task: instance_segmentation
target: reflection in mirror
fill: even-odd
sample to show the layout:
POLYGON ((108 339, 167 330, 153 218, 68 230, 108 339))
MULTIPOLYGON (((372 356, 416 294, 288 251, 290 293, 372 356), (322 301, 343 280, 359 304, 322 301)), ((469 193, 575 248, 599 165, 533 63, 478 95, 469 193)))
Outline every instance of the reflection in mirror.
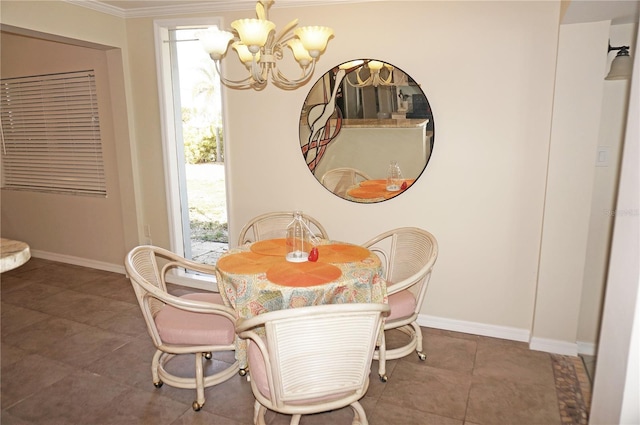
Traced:
POLYGON ((428 100, 419 85, 407 74, 391 64, 375 60, 364 59, 344 63, 332 69, 320 78, 311 89, 303 106, 300 119, 300 142, 302 153, 309 169, 320 183, 341 198, 356 202, 367 203, 384 201, 403 193, 420 177, 430 158, 434 141, 434 126, 432 113, 428 100), (402 174, 390 179, 391 171, 402 174))

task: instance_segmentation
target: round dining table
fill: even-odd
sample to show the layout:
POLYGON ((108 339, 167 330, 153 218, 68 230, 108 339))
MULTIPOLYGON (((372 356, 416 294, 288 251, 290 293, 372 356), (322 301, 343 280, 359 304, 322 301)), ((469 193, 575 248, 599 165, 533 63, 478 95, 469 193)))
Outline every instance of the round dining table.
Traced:
MULTIPOLYGON (((286 260, 286 240, 284 238, 259 241, 230 250, 219 259, 216 266, 218 288, 226 305, 233 308, 239 318, 250 318, 265 312, 298 307, 336 303, 387 303, 386 283, 383 278, 381 261, 377 255, 366 248, 357 245, 328 240, 317 240, 315 244, 318 253, 317 261, 291 262, 286 260)), ((239 361, 241 369, 246 370, 246 342, 238 338, 236 342, 236 357, 239 361)))

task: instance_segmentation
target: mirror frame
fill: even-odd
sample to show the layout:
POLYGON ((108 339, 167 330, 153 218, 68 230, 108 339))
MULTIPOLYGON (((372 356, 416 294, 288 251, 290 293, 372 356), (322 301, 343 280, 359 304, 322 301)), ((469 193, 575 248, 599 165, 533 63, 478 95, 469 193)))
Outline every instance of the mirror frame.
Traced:
POLYGON ((432 156, 435 131, 432 109, 426 95, 420 85, 400 68, 386 62, 373 59, 359 59, 340 64, 332 68, 315 82, 306 97, 301 110, 299 134, 301 153, 310 171, 319 183, 340 198, 357 203, 375 203, 392 199, 408 190, 422 175, 432 156), (392 160, 397 162, 404 176, 397 188, 387 185, 388 166, 392 160))

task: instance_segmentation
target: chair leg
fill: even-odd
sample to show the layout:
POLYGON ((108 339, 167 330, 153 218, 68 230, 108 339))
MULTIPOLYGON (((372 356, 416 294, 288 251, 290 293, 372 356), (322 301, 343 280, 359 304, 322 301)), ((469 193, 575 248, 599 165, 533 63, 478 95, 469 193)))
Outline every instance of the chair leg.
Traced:
POLYGON ((160 364, 160 357, 162 356, 163 352, 159 350, 156 350, 152 359, 152 364, 151 368, 153 383, 156 388, 160 388, 163 384, 162 380, 160 379, 158 371, 160 364))
POLYGON ((352 422, 352 425, 368 425, 368 421, 364 410, 360 403, 357 401, 350 405, 352 408, 354 412, 354 418, 352 422))
POLYGON ((296 415, 292 415, 292 419, 291 420, 290 425, 299 425, 301 417, 301 415, 299 414, 294 414, 296 415))
POLYGON ((267 409, 256 400, 254 403, 254 416, 253 421, 254 425, 266 425, 265 418, 266 411, 267 409))
POLYGON ((203 406, 205 402, 204 391, 204 381, 203 358, 203 353, 195 353, 195 369, 196 391, 197 396, 195 401, 193 402, 192 407, 194 411, 199 411, 203 406))
POLYGON ((384 330, 381 330, 380 344, 378 348, 379 371, 379 377, 382 382, 387 382, 388 379, 386 375, 386 344, 385 339, 384 330))
POLYGON ((411 324, 414 330, 416 339, 416 351, 418 356, 421 361, 425 361, 426 359, 426 353, 424 353, 423 348, 423 341, 421 329, 417 323, 416 322, 412 322, 411 324))

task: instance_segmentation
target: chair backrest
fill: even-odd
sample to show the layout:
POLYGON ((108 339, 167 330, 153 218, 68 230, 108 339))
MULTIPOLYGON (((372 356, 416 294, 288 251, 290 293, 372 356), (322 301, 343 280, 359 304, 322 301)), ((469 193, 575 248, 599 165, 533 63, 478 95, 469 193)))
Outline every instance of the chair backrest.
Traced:
MULTIPOLYGON (((295 212, 273 212, 260 215, 252 219, 241 229, 238 240, 238 246, 251 242, 268 239, 285 238, 287 229, 294 217, 295 212)), ((325 229, 317 219, 303 213, 302 218, 315 236, 324 239, 328 239, 328 235, 325 229)))
POLYGON ((321 184, 334 193, 340 196, 344 197, 348 189, 362 181, 368 180, 372 179, 368 175, 361 171, 353 168, 345 167, 338 168, 327 171, 321 178, 321 184))
POLYGON ((403 227, 384 232, 362 245, 379 255, 384 265, 384 276, 387 283, 387 288, 390 295, 404 289, 409 289, 416 296, 417 308, 421 308, 432 270, 438 255, 438 246, 436 238, 426 230, 414 227, 403 227))
MULTIPOLYGON (((345 406, 361 398, 367 390, 372 358, 380 331, 383 315, 389 311, 389 305, 355 303, 309 306, 270 312, 237 322, 236 332, 242 337, 251 339, 250 344, 256 344, 262 354, 269 388, 268 403, 284 412, 287 406, 299 409, 297 413, 303 413, 305 403, 315 406, 312 411, 319 412, 345 406), (263 325, 266 336, 262 338, 255 330, 263 325)), ((265 400, 260 400, 254 386, 255 397, 264 404, 265 400)), ((254 371, 257 365, 250 365, 254 371)), ((259 384, 252 380, 252 386, 259 384)))

